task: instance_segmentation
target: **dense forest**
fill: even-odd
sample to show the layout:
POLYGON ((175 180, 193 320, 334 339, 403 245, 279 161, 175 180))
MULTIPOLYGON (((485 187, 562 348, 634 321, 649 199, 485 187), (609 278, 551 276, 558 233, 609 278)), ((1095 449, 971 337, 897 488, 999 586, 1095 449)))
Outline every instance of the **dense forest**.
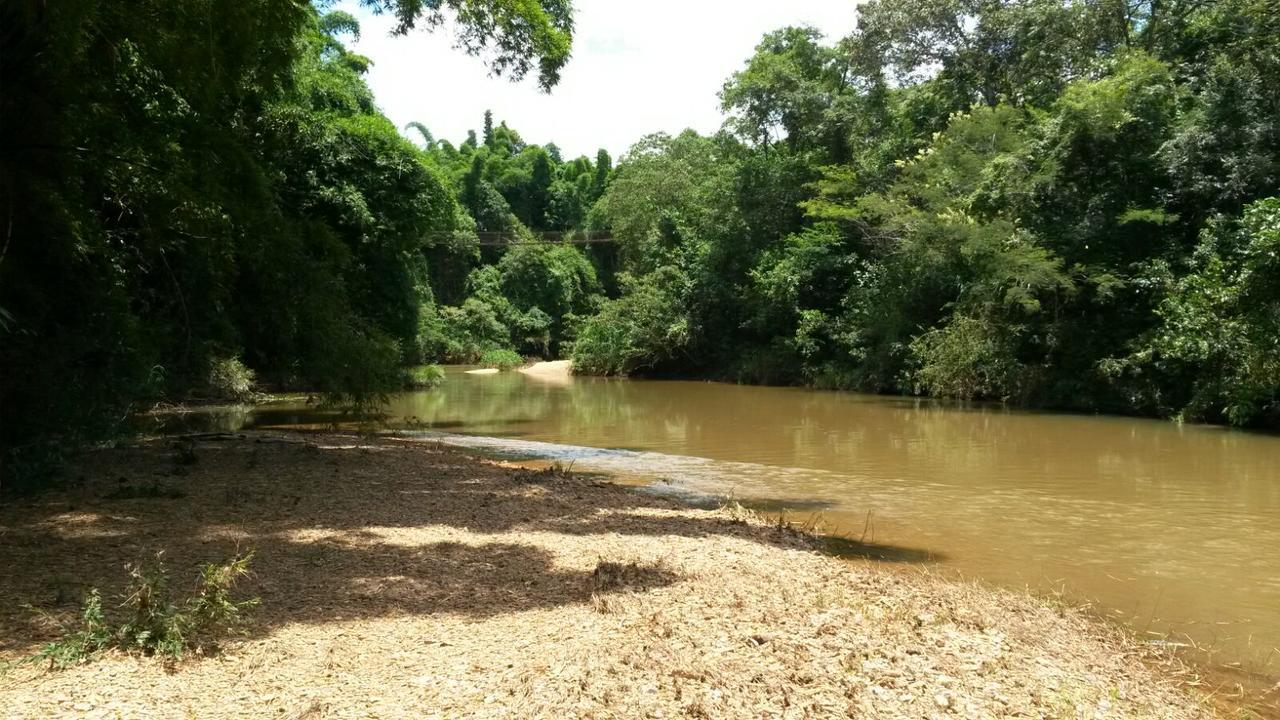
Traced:
POLYGON ((681 373, 755 382, 799 383, 882 392, 1007 400, 1028 405, 1276 426, 1280 421, 1280 88, 1280 5, 1272 0, 1075 0, 873 0, 858 6, 858 30, 831 44, 807 28, 786 28, 768 35, 719 96, 730 121, 718 135, 650 136, 631 148, 592 213, 620 239, 619 294, 576 332, 572 356, 579 371, 681 373))
MULTIPOLYGON (((0 439, 7 476, 22 477, 61 449, 116 433, 130 414, 156 401, 235 396, 251 384, 314 391, 336 404, 364 403, 405 383, 406 368, 432 362, 504 362, 511 357, 572 357, 577 372, 698 377, 995 400, 1045 407, 1172 416, 1247 425, 1280 425, 1280 102, 1280 9, 1274 0, 872 0, 857 6, 857 31, 836 40, 799 26, 770 32, 719 94, 728 121, 719 133, 645 136, 615 166, 607 153, 566 160, 554 144, 534 145, 488 113, 459 145, 431 135, 429 117, 399 129, 381 113, 364 79, 371 62, 345 47, 360 26, 347 12, 285 0, 103 2, 22 0, 0 9, 0 439)), ((462 50, 485 56, 494 72, 553 88, 572 50, 570 2, 362 0, 372 10, 394 14, 399 32, 452 22, 462 50)))

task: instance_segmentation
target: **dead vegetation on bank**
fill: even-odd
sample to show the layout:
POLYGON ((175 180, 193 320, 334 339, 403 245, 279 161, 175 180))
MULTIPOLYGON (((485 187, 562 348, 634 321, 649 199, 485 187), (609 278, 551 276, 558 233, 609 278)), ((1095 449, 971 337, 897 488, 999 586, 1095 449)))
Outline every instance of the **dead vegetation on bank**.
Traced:
POLYGON ((807 538, 734 512, 699 510, 562 471, 517 471, 426 443, 327 435, 291 443, 213 437, 176 450, 161 442, 92 454, 82 465, 83 481, 69 490, 20 501, 0 510, 0 660, 28 656, 58 633, 46 616, 74 615, 78 598, 92 586, 111 598, 127 580, 124 565, 163 548, 176 583, 202 565, 254 549, 254 572, 241 589, 261 599, 246 637, 226 644, 221 654, 185 661, 169 669, 154 659, 107 652, 94 662, 57 672, 21 665, 0 678, 0 717, 314 718, 596 717, 793 718, 866 717, 1198 718, 1211 713, 1169 679, 1143 666, 1138 648, 1083 616, 1024 596, 939 580, 915 570, 846 563, 814 552, 807 538), (179 492, 121 492, 120 487, 151 487, 158 482, 179 492))

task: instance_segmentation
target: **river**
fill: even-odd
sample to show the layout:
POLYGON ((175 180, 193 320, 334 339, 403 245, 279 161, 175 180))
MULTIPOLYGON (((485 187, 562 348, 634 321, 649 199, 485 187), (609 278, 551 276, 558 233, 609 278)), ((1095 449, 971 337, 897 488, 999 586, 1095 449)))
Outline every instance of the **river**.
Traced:
MULTIPOLYGON (((556 458, 581 469, 609 471, 648 484, 657 491, 723 497, 774 510, 785 507, 794 521, 820 521, 826 531, 858 539, 886 561, 923 563, 1002 585, 1064 595, 1128 624, 1150 641, 1195 644, 1215 662, 1271 676, 1280 666, 1280 437, 1152 420, 1029 412, 851 393, 696 382, 531 377, 513 372, 479 377, 450 367, 445 385, 435 390, 396 395, 387 410, 394 425, 416 428, 429 438, 532 458, 556 458)), ((297 406, 283 405, 222 418, 228 427, 290 425, 315 419, 297 406)))

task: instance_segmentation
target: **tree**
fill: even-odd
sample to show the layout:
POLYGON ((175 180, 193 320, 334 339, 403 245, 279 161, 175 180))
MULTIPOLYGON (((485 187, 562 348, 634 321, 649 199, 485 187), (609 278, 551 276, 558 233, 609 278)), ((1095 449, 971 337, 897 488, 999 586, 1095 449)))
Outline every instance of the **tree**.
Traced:
POLYGON ((1118 381, 1137 388, 1139 395, 1159 409, 1193 420, 1225 420, 1236 425, 1274 424, 1280 411, 1280 198, 1268 198, 1251 203, 1238 218, 1217 217, 1204 231, 1185 275, 1166 275, 1167 294, 1155 311, 1160 323, 1134 342, 1131 355, 1103 363, 1103 369, 1118 381))
POLYGON ((887 78, 897 84, 910 84, 936 77, 953 111, 963 109, 976 101, 990 106, 1001 102, 1038 104, 1051 100, 1067 82, 1086 76, 1097 59, 1126 45, 1136 19, 1117 11, 1133 3, 1082 2, 979 0, 872 0, 859 7, 859 29, 847 42, 856 73, 869 80, 887 78))
POLYGON ((652 370, 684 357, 691 339, 691 329, 688 317, 688 278, 675 267, 666 266, 643 278, 622 277, 623 292, 621 297, 608 303, 583 327, 574 345, 573 362, 579 372, 604 375, 629 375, 644 370, 652 370))
POLYGON ((564 180, 556 180, 550 187, 546 218, 546 228, 550 230, 570 230, 580 227, 585 219, 585 209, 580 191, 576 186, 564 180))
POLYGON ((403 35, 420 25, 433 29, 452 19, 457 47, 473 55, 485 55, 494 75, 506 75, 515 80, 523 79, 532 69, 537 69, 539 86, 547 92, 558 83, 560 71, 570 58, 573 32, 572 3, 568 0, 532 0, 528 2, 511 2, 495 0, 361 0, 362 4, 376 12, 393 14, 397 20, 396 33, 403 35))
POLYGON ((526 144, 517 132, 511 128, 503 120, 494 131, 494 145, 496 150, 501 154, 507 156, 519 155, 525 149, 526 144))
POLYGON ((747 141, 769 146, 778 140, 785 141, 791 151, 820 149, 825 151, 827 163, 845 159, 844 138, 828 116, 848 87, 844 75, 844 64, 837 51, 820 45, 821 33, 812 28, 790 27, 765 35, 745 69, 734 74, 720 92, 722 109, 731 115, 726 124, 747 141))
MULTIPOLYGON (((450 233, 457 216, 451 189, 426 158, 379 113, 363 77, 370 61, 343 48, 341 37, 360 31, 349 13, 320 14, 309 4, 271 0, 210 4, 193 13, 187 4, 144 0, 119 7, 90 2, 5 4, 0 14, 5 40, 0 46, 0 119, 8 148, 0 159, 6 238, 0 257, 0 403, 5 409, 0 435, 6 470, 10 452, 30 453, 45 441, 95 438, 114 431, 140 402, 201 392, 211 366, 237 355, 267 380, 303 385, 337 400, 365 402, 396 383, 395 365, 416 333, 414 318, 429 296, 424 252, 433 233, 450 233)), ((551 87, 568 56, 572 26, 569 3, 369 1, 366 5, 398 14, 401 29, 455 20, 463 48, 487 52, 493 70, 519 78, 536 65, 542 87, 551 87)))
POLYGON ((528 200, 528 224, 533 228, 546 228, 554 171, 550 157, 543 149, 537 147, 532 154, 532 164, 526 196, 528 200))
POLYGON ((849 206, 840 201, 840 174, 829 174, 823 186, 826 196, 806 204, 816 218, 853 223, 855 231, 876 235, 876 249, 856 262, 861 265, 862 281, 850 289, 838 334, 853 341, 847 351, 865 361, 865 380, 878 389, 894 388, 906 370, 911 383, 898 389, 921 389, 940 395, 1012 397, 1032 393, 1036 369, 1055 348, 1040 344, 1036 329, 1045 309, 1075 291, 1061 261, 1033 234, 1018 225, 988 198, 987 184, 999 174, 993 171, 1019 155, 1028 143, 1026 114, 1007 105, 958 114, 926 150, 907 162, 899 179, 884 193, 860 196, 849 206))
POLYGON ((511 210, 503 196, 484 178, 485 164, 485 157, 478 153, 471 156, 470 169, 462 181, 460 200, 473 217, 478 231, 483 232, 502 232, 511 229, 514 220, 511 210))
POLYGON ((597 152, 594 170, 594 175, 590 189, 590 197, 593 202, 601 197, 607 188, 612 168, 612 162, 609 153, 601 147, 597 152))
POLYGON ((406 124, 404 129, 407 131, 411 129, 417 132, 423 140, 424 148, 428 151, 435 149, 435 140, 432 134, 426 126, 419 122, 414 121, 406 124))
POLYGON ((483 129, 483 140, 485 147, 492 149, 494 146, 494 132, 492 111, 486 109, 484 114, 483 129))
POLYGON ((512 324, 517 340, 529 340, 531 328, 543 328, 547 334, 541 351, 556 357, 559 353, 561 344, 566 338, 574 318, 591 314, 601 289, 594 268, 581 251, 572 246, 552 244, 530 244, 513 247, 497 264, 500 293, 522 314, 512 324), (532 323, 528 315, 536 311, 546 322, 532 323))
POLYGON ((348 12, 342 11, 330 11, 321 16, 319 22, 319 30, 327 36, 334 37, 345 34, 358 41, 360 37, 360 25, 358 20, 348 12))

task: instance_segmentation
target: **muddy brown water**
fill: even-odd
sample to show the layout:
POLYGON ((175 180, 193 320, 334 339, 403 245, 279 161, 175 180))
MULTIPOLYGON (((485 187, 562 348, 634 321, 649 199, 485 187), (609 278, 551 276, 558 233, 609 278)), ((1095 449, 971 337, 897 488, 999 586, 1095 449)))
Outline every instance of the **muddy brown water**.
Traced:
MULTIPOLYGON (((1271 677, 1280 666, 1280 437, 1152 420, 1024 412, 837 392, 710 383, 531 377, 514 372, 479 377, 451 367, 441 389, 396 395, 387 409, 391 424, 415 429, 429 438, 521 457, 550 459, 645 480, 657 491, 738 499, 768 509, 788 508, 791 519, 821 521, 827 530, 859 539, 885 561, 925 563, 1010 587, 1064 594, 1071 602, 1090 602, 1152 642, 1193 644, 1208 652, 1214 666, 1233 665, 1271 677)), ((316 421, 302 406, 285 404, 210 416, 208 427, 282 426, 316 421)))

